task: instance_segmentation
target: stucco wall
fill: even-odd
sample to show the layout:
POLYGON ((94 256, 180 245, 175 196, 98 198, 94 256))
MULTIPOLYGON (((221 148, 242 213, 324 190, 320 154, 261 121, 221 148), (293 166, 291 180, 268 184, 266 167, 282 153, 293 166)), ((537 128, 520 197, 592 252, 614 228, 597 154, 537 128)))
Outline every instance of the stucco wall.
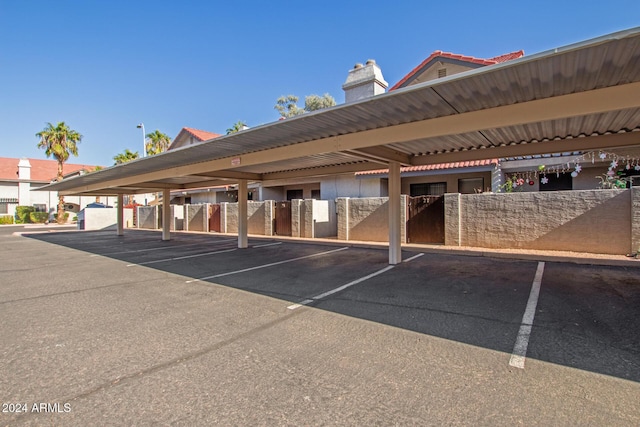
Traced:
POLYGON ((314 230, 314 237, 318 238, 331 237, 337 236, 337 221, 335 204, 335 200, 312 200, 311 202, 313 211, 311 218, 313 222, 314 230))
POLYGON ((275 187, 266 187, 262 188, 262 199, 267 200, 282 201, 286 199, 286 197, 283 186, 277 186, 275 187))
MULTIPOLYGON (((519 248, 549 250, 560 250, 612 254, 627 254, 631 247, 631 201, 630 190, 577 190, 552 192, 460 195, 460 245, 494 248, 519 248)), ((451 243, 455 234, 453 197, 445 200, 445 213, 447 244, 451 243)))
MULTIPOLYGON (((375 241, 388 242, 389 238, 388 215, 388 197, 373 197, 371 198, 342 198, 338 199, 337 210, 338 214, 337 223, 339 239, 348 240, 375 241)), ((401 242, 406 243, 406 195, 401 196, 401 242)))
POLYGON ((208 204, 188 204, 184 206, 185 213, 184 214, 185 230, 192 231, 197 231, 204 232, 208 231, 208 204))
POLYGON ((447 70, 446 76, 450 76, 462 72, 467 71, 473 69, 473 68, 447 62, 445 63, 438 61, 432 65, 419 76, 419 78, 411 82, 409 86, 415 84, 437 79, 438 77, 438 70, 444 68, 447 70))
POLYGON ((378 197, 387 195, 386 185, 386 181, 379 178, 357 179, 351 173, 346 175, 339 175, 322 179, 320 184, 321 196, 322 200, 334 200, 340 197, 351 197, 355 198, 366 197, 378 197))
MULTIPOLYGON (((78 219, 77 228, 81 230, 93 230, 116 229, 117 225, 117 209, 113 208, 85 208, 78 213, 78 219)), ((133 208, 123 208, 123 220, 125 227, 127 223, 131 224, 133 221, 133 208)))
POLYGON ((216 201, 216 194, 215 190, 210 192, 206 192, 198 193, 191 194, 191 203, 192 205, 196 205, 208 203, 215 203, 216 201))
POLYGON ((483 178, 483 191, 490 190, 491 188, 491 171, 486 172, 463 173, 459 174, 445 174, 422 176, 410 177, 402 178, 401 185, 401 190, 402 194, 410 195, 410 188, 411 184, 428 183, 433 183, 446 182, 446 193, 456 193, 459 191, 458 186, 458 179, 477 178, 483 178))

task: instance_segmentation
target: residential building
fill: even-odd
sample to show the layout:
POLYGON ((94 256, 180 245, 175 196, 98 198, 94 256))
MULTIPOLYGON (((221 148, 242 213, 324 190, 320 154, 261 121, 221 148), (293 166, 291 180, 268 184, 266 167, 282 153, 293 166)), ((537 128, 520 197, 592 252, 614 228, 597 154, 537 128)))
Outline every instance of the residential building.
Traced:
MULTIPOLYGON (((15 215, 15 206, 34 206, 36 211, 53 213, 57 212, 58 196, 57 192, 33 191, 32 190, 50 183, 57 178, 57 160, 49 160, 22 158, 21 159, 0 157, 0 215, 15 215)), ((96 197, 65 197, 65 211, 76 213, 88 204, 96 201, 96 197)), ((87 173, 95 170, 96 166, 80 164, 65 163, 64 167, 65 177, 87 173)), ((109 204, 115 203, 115 198, 105 198, 100 201, 109 204)))

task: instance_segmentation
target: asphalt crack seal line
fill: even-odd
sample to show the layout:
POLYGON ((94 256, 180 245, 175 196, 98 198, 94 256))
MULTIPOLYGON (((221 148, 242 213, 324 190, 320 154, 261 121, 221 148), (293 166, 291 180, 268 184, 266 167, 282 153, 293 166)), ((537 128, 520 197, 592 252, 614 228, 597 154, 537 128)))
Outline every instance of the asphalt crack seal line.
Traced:
POLYGON ((531 333, 539 296, 542 278, 544 270, 545 262, 539 262, 531 289, 530 294, 520 328, 509 363, 509 365, 520 369, 524 369, 528 345, 531 333))

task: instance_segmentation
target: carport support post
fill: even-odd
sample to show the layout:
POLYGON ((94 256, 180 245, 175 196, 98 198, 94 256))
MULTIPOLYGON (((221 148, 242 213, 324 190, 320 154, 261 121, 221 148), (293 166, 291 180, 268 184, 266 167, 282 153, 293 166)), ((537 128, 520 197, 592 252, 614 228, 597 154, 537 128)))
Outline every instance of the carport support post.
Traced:
POLYGON ((170 189, 163 189, 162 212, 162 241, 170 241, 170 226, 172 218, 171 219, 170 198, 170 189))
POLYGON ((123 194, 118 194, 117 197, 117 236, 123 236, 123 232, 124 228, 123 221, 124 198, 123 194))
POLYGON ((389 169, 388 187, 389 199, 389 264, 394 265, 401 263, 401 205, 401 193, 400 164, 397 162, 389 162, 389 169))
POLYGON ((248 236, 247 238, 248 229, 247 206, 248 192, 247 179, 243 179, 239 181, 238 190, 238 248, 248 248, 248 236))

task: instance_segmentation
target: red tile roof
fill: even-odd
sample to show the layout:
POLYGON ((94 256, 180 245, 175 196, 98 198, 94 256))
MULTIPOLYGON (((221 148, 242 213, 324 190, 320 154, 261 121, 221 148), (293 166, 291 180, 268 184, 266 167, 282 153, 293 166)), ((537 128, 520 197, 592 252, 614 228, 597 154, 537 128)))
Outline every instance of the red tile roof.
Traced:
POLYGON ((438 50, 435 51, 421 63, 392 87, 388 90, 391 91, 397 89, 403 86, 409 79, 415 75, 431 62, 438 58, 453 59, 480 65, 484 66, 496 64, 519 58, 525 55, 523 50, 521 50, 501 55, 487 59, 478 58, 438 50))
MULTIPOLYGON (((401 173, 412 172, 426 171, 441 170, 461 168, 493 165, 498 163, 498 159, 487 159, 483 160, 480 160, 446 163, 416 166, 402 167, 400 170, 401 173)), ((389 170, 387 169, 378 169, 380 170, 375 170, 356 172, 355 175, 372 175, 387 174, 389 170)))
MULTIPOLYGON (((28 159, 30 163, 31 167, 30 173, 32 181, 37 181, 48 182, 57 177, 57 160, 28 159)), ((18 164, 21 159, 15 158, 8 158, 0 157, 0 180, 18 180, 18 164)), ((65 163, 63 169, 65 175, 81 170, 92 171, 96 168, 96 166, 80 164, 65 163)))
POLYGON ((204 141, 219 137, 222 135, 211 132, 186 127, 182 128, 201 141, 204 141))

